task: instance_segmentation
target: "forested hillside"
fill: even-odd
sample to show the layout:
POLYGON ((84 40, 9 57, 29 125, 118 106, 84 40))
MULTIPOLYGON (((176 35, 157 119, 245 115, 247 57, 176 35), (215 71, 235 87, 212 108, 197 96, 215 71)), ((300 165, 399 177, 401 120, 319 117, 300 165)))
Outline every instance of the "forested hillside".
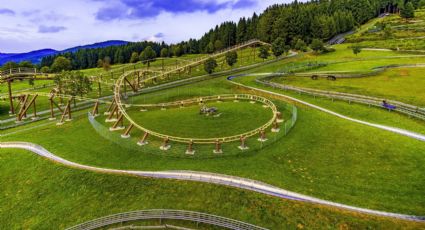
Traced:
MULTIPOLYGON (((399 5, 404 5, 403 0, 315 0, 305 3, 300 3, 296 1, 290 4, 283 4, 271 6, 258 16, 255 12, 251 18, 242 18, 237 22, 225 22, 208 31, 199 39, 192 39, 176 44, 168 45, 164 43, 142 42, 130 43, 126 45, 95 49, 84 49, 74 53, 65 53, 61 55, 71 59, 73 69, 82 69, 96 67, 100 60, 108 59, 111 64, 134 62, 138 56, 147 46, 151 46, 158 56, 180 56, 184 54, 209 53, 255 38, 268 42, 272 42, 281 37, 285 43, 294 47, 296 42, 300 40, 308 44, 315 38, 326 40, 340 33, 347 32, 384 12, 397 12, 399 5)), ((41 66, 51 66, 54 60, 58 55, 46 57, 42 61, 41 66)), ((417 5, 418 0, 412 0, 413 5, 417 5)))

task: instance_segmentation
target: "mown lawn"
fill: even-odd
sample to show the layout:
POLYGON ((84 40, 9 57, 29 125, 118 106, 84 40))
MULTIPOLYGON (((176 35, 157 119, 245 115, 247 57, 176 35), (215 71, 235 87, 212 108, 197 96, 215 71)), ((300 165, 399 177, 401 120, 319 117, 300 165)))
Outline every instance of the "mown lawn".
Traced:
MULTIPOLYGON (((368 208, 421 215, 425 213, 425 202, 422 191, 425 179, 424 171, 425 159, 423 155, 425 148, 423 142, 340 119, 313 109, 300 107, 298 121, 289 135, 260 151, 229 157, 219 157, 211 159, 178 159, 171 157, 154 155, 126 148, 108 141, 99 136, 86 119, 79 119, 60 127, 48 126, 38 129, 36 133, 31 131, 4 137, 4 140, 18 140, 35 142, 42 145, 51 151, 69 160, 87 164, 113 168, 153 170, 194 170, 215 172, 245 177, 260 180, 290 190, 334 201, 368 208)), ((222 80, 214 80, 215 84, 224 85, 229 84, 222 80)))
POLYGON ((273 80, 279 83, 301 87, 314 88, 324 90, 350 93, 380 97, 386 99, 396 100, 422 107, 425 107, 425 68, 399 68, 395 69, 390 69, 371 77, 355 78, 342 78, 335 81, 330 81, 322 78, 316 81, 312 80, 308 77, 301 77, 293 76, 274 78, 273 80))
POLYGON ((271 108, 263 108, 261 103, 252 104, 247 101, 233 102, 232 100, 220 103, 205 103, 208 108, 214 107, 218 110, 216 114, 208 116, 200 113, 201 106, 197 105, 193 105, 182 108, 170 108, 166 110, 156 109, 142 112, 138 109, 132 109, 129 113, 133 120, 147 129, 167 135, 189 138, 208 138, 232 136, 244 133, 258 128, 265 124, 272 118, 273 114, 271 108))
POLYGON ((357 229, 402 229, 417 229, 425 226, 420 223, 371 216, 310 204, 276 198, 248 191, 202 183, 168 180, 161 180, 95 173, 68 168, 56 164, 24 151, 1 149, 0 154, 0 197, 0 229, 62 229, 100 217, 121 212, 150 209, 173 209, 197 211, 223 216, 247 222, 271 229, 293 229, 297 228, 338 229, 344 228, 357 229))

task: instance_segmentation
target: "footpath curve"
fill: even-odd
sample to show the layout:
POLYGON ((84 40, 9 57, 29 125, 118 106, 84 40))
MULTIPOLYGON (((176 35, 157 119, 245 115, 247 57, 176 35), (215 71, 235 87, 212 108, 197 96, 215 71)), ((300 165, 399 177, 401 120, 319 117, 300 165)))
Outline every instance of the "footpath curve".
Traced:
POLYGON ((70 167, 101 173, 107 173, 145 177, 191 181, 195 181, 229 186, 248 190, 286 199, 295 200, 328 206, 344 209, 360 213, 382 216, 407 220, 425 222, 425 216, 418 216, 387 212, 363 208, 337 203, 308 196, 282 189, 259 181, 220 174, 190 171, 145 171, 123 170, 112 169, 96 167, 75 163, 55 155, 39 145, 27 142, 0 142, 0 149, 6 149, 6 148, 27 150, 57 163, 70 167))
POLYGON ((262 73, 260 74, 243 74, 239 75, 231 76, 227 78, 230 82, 241 87, 242 87, 268 94, 285 98, 316 109, 321 111, 343 119, 361 124, 392 132, 398 134, 419 140, 425 142, 425 135, 410 131, 402 129, 384 125, 382 125, 365 121, 349 117, 333 111, 324 108, 307 102, 287 95, 259 88, 249 86, 239 83, 233 81, 234 78, 248 76, 265 76, 271 73, 262 73))

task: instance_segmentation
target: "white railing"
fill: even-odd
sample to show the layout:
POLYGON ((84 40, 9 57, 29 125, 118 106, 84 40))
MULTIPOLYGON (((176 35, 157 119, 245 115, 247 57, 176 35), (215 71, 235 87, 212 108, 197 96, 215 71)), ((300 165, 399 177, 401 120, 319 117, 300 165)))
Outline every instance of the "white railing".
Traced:
POLYGON ((127 222, 143 220, 150 220, 154 219, 163 220, 180 220, 189 221, 197 223, 201 223, 236 230, 266 230, 268 229, 257 226, 243 222, 219 216, 204 213, 189 211, 178 210, 158 209, 151 210, 142 210, 116 214, 107 216, 83 223, 73 227, 66 229, 69 230, 90 230, 108 226, 110 225, 124 223, 122 222, 127 222))
POLYGON ((141 176, 146 177, 168 179, 187 180, 203 182, 230 186, 266 194, 277 197, 308 202, 330 206, 349 210, 357 212, 382 216, 410 220, 423 222, 425 221, 425 217, 380 211, 357 207, 324 200, 304 195, 279 188, 262 182, 240 177, 212 173, 191 171, 144 171, 124 170, 103 168, 79 164, 62 158, 55 155, 37 144, 25 142, 0 142, 0 148, 13 148, 24 149, 51 160, 58 163, 71 167, 101 173, 141 176))
POLYGON ((320 96, 335 99, 347 101, 350 103, 355 102, 372 106, 383 108, 382 104, 384 100, 388 103, 396 107, 392 110, 420 119, 425 120, 425 108, 422 108, 404 103, 392 100, 387 100, 385 99, 368 96, 353 94, 328 91, 297 87, 286 85, 284 85, 268 81, 257 79, 257 82, 271 87, 286 90, 307 94, 313 96, 320 96))

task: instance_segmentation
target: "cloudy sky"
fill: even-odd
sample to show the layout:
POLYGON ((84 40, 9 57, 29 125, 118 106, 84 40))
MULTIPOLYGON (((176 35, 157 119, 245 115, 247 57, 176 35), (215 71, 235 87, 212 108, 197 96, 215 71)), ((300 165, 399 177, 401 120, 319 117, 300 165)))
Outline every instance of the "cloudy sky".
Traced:
POLYGON ((38 49, 49 48, 60 50, 74 46, 88 44, 108 40, 120 40, 133 41, 148 40, 172 42, 177 42, 191 38, 199 38, 210 28, 226 20, 232 20, 236 21, 243 16, 251 16, 253 12, 261 13, 267 6, 277 3, 289 2, 293 0, 74 0, 70 1, 48 0, 0 0, 0 53, 25 52, 38 49))

